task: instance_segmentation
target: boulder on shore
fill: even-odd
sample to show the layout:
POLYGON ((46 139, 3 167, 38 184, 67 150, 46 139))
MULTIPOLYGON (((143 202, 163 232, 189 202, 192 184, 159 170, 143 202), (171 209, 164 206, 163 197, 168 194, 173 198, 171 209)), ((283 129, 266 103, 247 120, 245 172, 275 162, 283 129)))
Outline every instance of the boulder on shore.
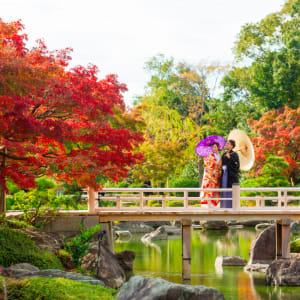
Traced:
POLYGON ((210 288, 203 286, 195 286, 172 283, 167 281, 160 278, 144 278, 140 276, 133 276, 130 280, 123 285, 119 292, 116 296, 117 299, 122 300, 152 300, 157 299, 172 300, 176 299, 185 300, 199 299, 204 300, 225 300, 224 295, 218 290, 214 288, 210 288))
POLYGON ((86 270, 97 271, 98 278, 104 282, 106 286, 113 288, 119 288, 126 282, 126 277, 125 270, 132 270, 133 262, 135 256, 134 252, 130 251, 125 251, 118 254, 112 254, 108 248, 102 244, 100 246, 100 264, 98 268, 98 243, 94 242, 89 250, 88 254, 83 257, 81 261, 81 265, 82 269, 86 270))
POLYGON ((245 266, 247 263, 246 259, 245 259, 240 256, 234 255, 232 256, 218 256, 215 261, 215 265, 216 267, 223 266, 245 266))
POLYGON ((300 259, 294 258, 290 258, 292 259, 281 259, 273 261, 270 265, 266 272, 265 279, 267 285, 284 286, 300 286, 300 259))

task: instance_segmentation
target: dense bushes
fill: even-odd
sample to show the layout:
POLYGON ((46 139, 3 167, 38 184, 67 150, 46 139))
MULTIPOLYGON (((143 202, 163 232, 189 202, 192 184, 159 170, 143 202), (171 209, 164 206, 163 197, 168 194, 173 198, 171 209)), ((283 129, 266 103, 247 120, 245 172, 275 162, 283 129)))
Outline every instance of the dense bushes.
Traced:
POLYGON ((0 265, 7 267, 13 264, 22 263, 29 263, 42 269, 62 269, 61 261, 52 253, 40 250, 30 238, 25 234, 16 230, 12 230, 7 227, 0 227, 0 265))
MULTIPOLYGON (((61 299, 65 300, 78 299, 90 299, 88 300, 99 299, 107 300, 116 299, 112 296, 117 293, 117 290, 110 289, 100 286, 92 285, 88 283, 83 283, 61 278, 33 278, 20 281, 12 280, 5 280, 6 285, 8 294, 7 300, 14 299, 30 300, 33 299, 46 299, 57 300, 61 299)), ((3 288, 0 284, 0 294, 3 294, 3 288)))

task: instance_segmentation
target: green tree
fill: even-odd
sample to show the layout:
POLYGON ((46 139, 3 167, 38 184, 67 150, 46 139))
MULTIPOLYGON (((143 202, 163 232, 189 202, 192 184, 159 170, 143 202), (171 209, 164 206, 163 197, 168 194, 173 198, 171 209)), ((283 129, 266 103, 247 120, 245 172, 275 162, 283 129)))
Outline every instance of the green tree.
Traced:
POLYGON ((280 11, 269 15, 257 23, 246 24, 242 27, 235 45, 234 51, 237 63, 223 79, 221 84, 225 87, 224 99, 229 102, 233 103, 242 101, 248 105, 252 110, 261 114, 272 109, 276 109, 285 105, 295 108, 299 106, 300 100, 300 21, 299 13, 300 11, 300 0, 288 0, 280 11), (241 62, 245 66, 240 66, 241 62))

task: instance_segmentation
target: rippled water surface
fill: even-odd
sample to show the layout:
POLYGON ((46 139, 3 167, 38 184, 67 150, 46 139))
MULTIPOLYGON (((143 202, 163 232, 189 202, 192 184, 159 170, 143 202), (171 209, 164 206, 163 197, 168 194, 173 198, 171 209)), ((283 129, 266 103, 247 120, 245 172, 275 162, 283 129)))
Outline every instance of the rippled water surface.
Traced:
MULTIPOLYGON (((215 260, 218 255, 239 255, 248 260, 251 242, 255 237, 257 233, 254 229, 232 229, 228 231, 208 231, 192 230, 191 267, 191 285, 204 285, 210 287, 214 287, 222 291, 227 300, 261 300, 265 299, 272 300, 286 299, 291 300, 300 300, 300 288, 290 287, 268 287, 264 285, 264 273, 252 273, 244 272, 242 267, 224 267, 220 269, 215 269, 215 260)), ((178 283, 182 283, 181 272, 181 237, 169 237, 169 239, 164 241, 156 241, 149 245, 144 245, 140 239, 140 235, 128 240, 119 240, 115 241, 115 251, 132 250, 136 252, 136 258, 134 264, 134 274, 146 277, 160 277, 169 281, 178 283)))

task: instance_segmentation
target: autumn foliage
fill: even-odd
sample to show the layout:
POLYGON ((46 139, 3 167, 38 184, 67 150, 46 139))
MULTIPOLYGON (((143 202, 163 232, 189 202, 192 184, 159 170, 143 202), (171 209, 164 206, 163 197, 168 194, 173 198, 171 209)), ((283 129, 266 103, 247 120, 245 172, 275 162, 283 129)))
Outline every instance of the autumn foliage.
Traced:
MULTIPOLYGON (((5 187, 7 179, 11 179, 21 187, 31 187, 35 184, 34 177, 45 174, 69 181, 74 179, 82 186, 90 185, 97 186, 96 178, 100 175, 116 180, 127 175, 128 168, 134 165, 142 160, 142 155, 134 150, 142 140, 142 136, 117 120, 117 116, 128 115, 123 101, 122 92, 126 91, 126 86, 118 82, 116 75, 109 75, 102 79, 97 78, 98 68, 91 64, 87 68, 80 66, 68 69, 71 49, 67 49, 60 51, 49 51, 42 41, 38 41, 36 46, 30 50, 26 48, 26 35, 22 34, 23 26, 20 21, 5 24, 0 18, 0 184, 5 187)), ((131 117, 127 117, 129 124, 131 117)))
POLYGON ((268 111, 256 122, 252 117, 249 121, 250 126, 258 136, 253 138, 252 139, 255 149, 256 163, 255 170, 259 173, 266 161, 266 157, 273 155, 283 156, 289 165, 288 176, 292 184, 297 184, 297 178, 299 181, 300 159, 300 108, 294 109, 286 106, 276 110, 268 111))

